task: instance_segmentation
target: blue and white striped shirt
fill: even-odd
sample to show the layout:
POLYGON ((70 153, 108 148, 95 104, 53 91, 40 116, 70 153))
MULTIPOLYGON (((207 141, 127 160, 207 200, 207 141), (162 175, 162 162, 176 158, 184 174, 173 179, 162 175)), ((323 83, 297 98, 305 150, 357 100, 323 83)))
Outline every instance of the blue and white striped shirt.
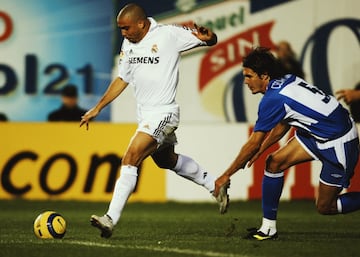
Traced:
POLYGON ((263 97, 259 105, 258 114, 258 119, 255 125, 254 131, 259 131, 268 132, 273 128, 281 121, 285 121, 290 125, 298 128, 301 132, 305 132, 319 140, 325 141, 337 138, 345 134, 352 126, 348 111, 337 101, 335 97, 326 94, 316 87, 293 75, 289 74, 280 79, 271 80, 263 97))

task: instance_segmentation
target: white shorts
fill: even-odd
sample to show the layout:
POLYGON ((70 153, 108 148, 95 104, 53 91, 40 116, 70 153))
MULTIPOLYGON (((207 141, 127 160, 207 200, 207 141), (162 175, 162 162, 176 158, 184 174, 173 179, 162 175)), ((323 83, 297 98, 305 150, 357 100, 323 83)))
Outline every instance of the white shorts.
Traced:
POLYGON ((137 131, 145 133, 153 137, 158 143, 159 147, 164 144, 168 144, 173 145, 177 144, 177 140, 175 132, 179 124, 179 109, 176 104, 175 108, 162 108, 152 109, 138 108, 138 122, 139 120, 137 131))

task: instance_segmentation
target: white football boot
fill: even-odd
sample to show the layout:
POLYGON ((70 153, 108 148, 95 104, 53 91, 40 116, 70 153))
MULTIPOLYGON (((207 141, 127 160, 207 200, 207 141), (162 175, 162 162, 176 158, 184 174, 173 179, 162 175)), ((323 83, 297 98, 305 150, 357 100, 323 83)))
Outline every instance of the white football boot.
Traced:
POLYGON ((226 213, 229 205, 229 196, 227 192, 228 189, 230 185, 230 181, 229 181, 223 185, 219 188, 219 192, 217 196, 214 196, 219 205, 219 210, 220 214, 222 214, 226 213))
POLYGON ((106 214, 105 215, 100 217, 96 215, 92 215, 90 221, 92 226, 96 227, 96 228, 100 229, 101 233, 101 237, 107 238, 111 237, 113 230, 114 226, 111 217, 106 214))

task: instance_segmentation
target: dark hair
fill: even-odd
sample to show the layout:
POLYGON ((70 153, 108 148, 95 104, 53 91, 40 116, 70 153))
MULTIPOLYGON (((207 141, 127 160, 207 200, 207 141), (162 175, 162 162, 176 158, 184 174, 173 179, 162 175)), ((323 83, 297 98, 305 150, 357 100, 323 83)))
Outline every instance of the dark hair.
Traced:
POLYGON ((73 85, 68 85, 66 86, 62 89, 61 95, 63 96, 70 97, 78 98, 78 94, 77 87, 73 85))
POLYGON ((261 47, 257 47, 251 51, 243 60, 243 67, 249 68, 253 70, 259 76, 264 74, 268 75, 271 79, 275 79, 280 78, 286 74, 280 63, 271 52, 269 48, 261 47))

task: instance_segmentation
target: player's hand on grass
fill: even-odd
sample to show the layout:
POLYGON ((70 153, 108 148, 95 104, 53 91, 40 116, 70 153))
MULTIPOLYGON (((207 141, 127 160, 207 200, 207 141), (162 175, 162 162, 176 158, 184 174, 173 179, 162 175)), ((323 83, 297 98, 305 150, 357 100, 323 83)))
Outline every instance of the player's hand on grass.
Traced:
POLYGON ((215 190, 214 188, 213 196, 217 197, 219 193, 220 187, 226 184, 230 181, 230 177, 228 175, 224 174, 220 176, 215 182, 215 190))
POLYGON ((89 127, 89 121, 97 116, 99 112, 99 110, 95 108, 92 108, 81 117, 82 118, 80 122, 80 127, 84 125, 85 124, 86 124, 86 128, 88 131, 89 127))

